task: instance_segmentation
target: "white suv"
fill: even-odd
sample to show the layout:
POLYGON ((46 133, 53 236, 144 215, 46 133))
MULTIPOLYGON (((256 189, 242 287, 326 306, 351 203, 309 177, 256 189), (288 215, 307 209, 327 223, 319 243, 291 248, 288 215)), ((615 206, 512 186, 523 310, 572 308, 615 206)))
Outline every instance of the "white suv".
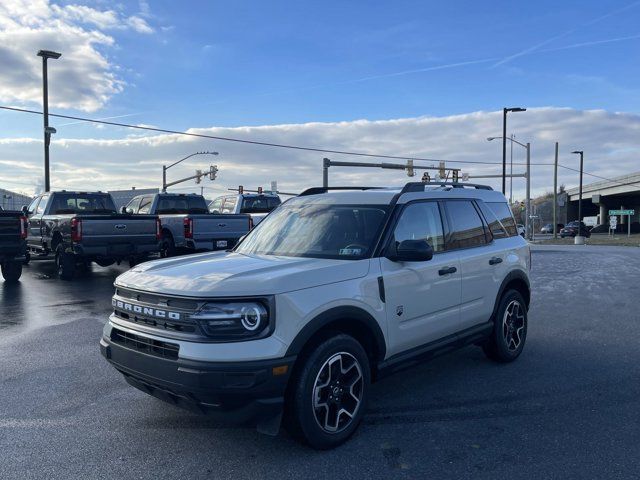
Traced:
POLYGON ((525 343, 530 292, 528 276, 530 254, 527 242, 519 234, 504 195, 480 185, 411 183, 402 188, 313 188, 279 206, 232 250, 147 262, 117 277, 112 315, 105 327, 100 350, 129 383, 147 393, 185 407, 222 416, 233 421, 253 419, 261 432, 276 434, 283 418, 289 431, 315 448, 330 448, 343 442, 355 431, 365 413, 371 382, 400 368, 468 344, 480 345, 491 359, 506 363, 518 357, 525 343))

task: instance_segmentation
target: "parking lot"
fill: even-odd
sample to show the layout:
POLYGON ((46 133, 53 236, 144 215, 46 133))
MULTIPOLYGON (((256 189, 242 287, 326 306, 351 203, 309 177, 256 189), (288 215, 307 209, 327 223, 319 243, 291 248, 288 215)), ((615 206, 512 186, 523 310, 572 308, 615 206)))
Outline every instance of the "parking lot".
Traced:
POLYGON ((253 428, 219 426, 206 417, 182 411, 131 388, 100 355, 98 345, 102 327, 109 313, 113 279, 124 267, 97 268, 68 283, 56 279, 51 263, 34 262, 26 268, 19 286, 0 285, 0 478, 307 478, 564 478, 636 478, 640 469, 640 312, 636 306, 640 293, 640 248, 608 247, 534 246, 529 334, 523 355, 514 363, 500 366, 488 361, 478 347, 471 347, 403 372, 375 384, 365 423, 349 443, 326 453, 305 448, 283 433, 277 438, 260 435, 253 428))

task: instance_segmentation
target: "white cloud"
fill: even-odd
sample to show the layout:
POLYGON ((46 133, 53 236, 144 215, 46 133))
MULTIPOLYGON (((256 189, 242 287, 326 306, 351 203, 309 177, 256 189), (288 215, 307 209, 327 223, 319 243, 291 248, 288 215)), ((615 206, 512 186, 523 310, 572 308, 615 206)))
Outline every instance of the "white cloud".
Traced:
MULTIPOLYGON (((214 140, 164 134, 136 137, 124 136, 137 131, 120 130, 124 139, 65 139, 65 128, 60 127, 51 148, 52 182, 55 188, 106 189, 158 187, 161 179, 161 167, 196 151, 213 150, 220 152, 218 157, 195 157, 169 171, 169 179, 185 178, 195 170, 216 163, 220 169, 217 182, 203 181, 209 197, 241 184, 247 187, 268 186, 271 180, 277 180, 282 190, 295 192, 321 183, 322 158, 368 162, 393 161, 381 159, 354 157, 264 147, 214 140)), ((501 112, 480 112, 444 117, 425 117, 375 121, 361 120, 349 122, 296 124, 230 128, 215 127, 190 129, 194 133, 338 150, 356 150, 361 152, 464 161, 493 162, 489 165, 453 163, 446 165, 461 168, 472 175, 501 174, 501 145, 499 141, 487 142, 485 137, 501 135, 501 112)), ((560 163, 574 168, 578 166, 576 156, 568 153, 576 149, 585 150, 585 171, 609 178, 640 169, 637 159, 640 154, 640 115, 593 110, 587 111, 557 108, 537 108, 509 116, 509 133, 514 132, 519 141, 532 143, 532 186, 534 194, 551 190, 553 183, 553 167, 536 165, 540 163, 553 164, 554 141, 560 141, 560 163)), ((0 187, 11 187, 10 180, 38 182, 42 161, 42 144, 40 139, 0 139, 0 187)), ((331 167, 330 184, 398 185, 409 180, 402 171, 331 167)), ((559 184, 577 185, 578 173, 560 168, 559 184)), ((518 200, 524 197, 524 179, 514 179, 514 195, 518 200)), ((524 149, 518 147, 513 149, 516 164, 525 162, 524 149)), ((500 188, 499 179, 476 180, 500 188)), ((199 191, 199 186, 189 182, 181 188, 199 191)), ((524 165, 514 165, 514 173, 524 172, 524 165)), ((585 175, 585 182, 597 181, 585 175)))
POLYGON ((50 92, 50 107, 71 108, 87 111, 94 111, 100 108, 114 95, 122 91, 126 83, 115 74, 116 67, 103 52, 107 48, 114 48, 115 39, 106 32, 114 30, 131 30, 144 34, 153 33, 153 28, 140 16, 127 16, 116 10, 106 10, 80 5, 54 5, 48 0, 2 0, 0 6, 0 102, 41 103, 41 60, 35 53, 42 48, 62 52, 64 56, 49 69, 50 81, 56 85, 55 91, 50 92))

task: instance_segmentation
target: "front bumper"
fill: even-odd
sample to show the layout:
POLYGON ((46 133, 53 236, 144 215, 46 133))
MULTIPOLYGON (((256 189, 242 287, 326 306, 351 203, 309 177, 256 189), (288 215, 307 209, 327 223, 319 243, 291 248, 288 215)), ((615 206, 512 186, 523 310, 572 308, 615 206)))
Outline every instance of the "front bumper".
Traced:
POLYGON ((155 397, 186 409, 218 416, 220 420, 232 423, 259 422, 279 414, 282 410, 286 386, 295 361, 295 356, 278 359, 243 362, 209 362, 188 360, 179 358, 171 359, 141 352, 114 342, 111 338, 103 337, 100 342, 101 353, 118 371, 122 373, 129 384, 155 397), (286 373, 274 375, 274 367, 286 367, 286 373))

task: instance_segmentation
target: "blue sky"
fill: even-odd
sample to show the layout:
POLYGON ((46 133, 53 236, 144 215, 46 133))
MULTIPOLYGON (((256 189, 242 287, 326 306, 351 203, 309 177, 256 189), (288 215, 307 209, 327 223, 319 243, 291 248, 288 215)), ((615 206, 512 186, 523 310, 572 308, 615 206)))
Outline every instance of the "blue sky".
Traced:
MULTIPOLYGON (((36 45, 62 50, 63 58, 51 63, 50 99, 53 111, 96 118, 119 117, 121 121, 175 129, 339 122, 422 117, 446 117, 480 111, 493 112, 505 106, 568 107, 578 111, 600 109, 610 112, 640 113, 640 1, 538 1, 534 2, 420 1, 315 2, 307 1, 160 1, 124 3, 34 0, 31 12, 40 12, 38 26, 43 36, 22 41, 21 30, 34 27, 22 0, 6 0, 4 25, 0 6, 0 37, 17 59, 21 54, 30 60, 10 78, 0 72, 0 103, 29 107, 40 106, 39 65, 31 56, 36 45), (62 34, 53 36, 49 30, 54 21, 62 25, 62 34), (22 68, 32 70, 23 80, 18 77, 22 68), (77 41, 78 28, 85 36, 77 41)), ((132 132, 55 120, 60 139, 120 139, 132 132)), ((0 138, 39 137, 41 118, 0 112, 0 138)))

